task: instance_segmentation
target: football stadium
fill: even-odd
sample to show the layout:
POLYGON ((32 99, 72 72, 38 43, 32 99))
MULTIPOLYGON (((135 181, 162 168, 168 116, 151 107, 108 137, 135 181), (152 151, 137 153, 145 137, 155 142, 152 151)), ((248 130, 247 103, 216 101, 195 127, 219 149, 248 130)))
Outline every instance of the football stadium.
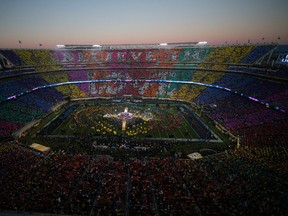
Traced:
POLYGON ((60 45, 53 49, 0 49, 0 161, 1 165, 0 206, 2 215, 194 215, 288 215, 288 210, 288 152, 287 148, 288 132, 287 114, 288 110, 288 45, 258 44, 211 46, 202 42, 185 43, 102 45, 60 45))

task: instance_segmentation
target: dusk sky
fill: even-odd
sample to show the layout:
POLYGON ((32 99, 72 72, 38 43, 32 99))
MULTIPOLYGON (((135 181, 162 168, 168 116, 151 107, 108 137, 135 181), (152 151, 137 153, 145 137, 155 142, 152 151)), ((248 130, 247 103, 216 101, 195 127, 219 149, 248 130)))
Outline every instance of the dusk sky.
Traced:
POLYGON ((245 43, 249 38, 252 43, 261 42, 273 42, 278 42, 282 44, 288 44, 288 0, 169 0, 43 0, 0 0, 1 5, 0 22, 0 48, 39 48, 40 42, 43 48, 55 48, 57 44, 132 44, 206 41, 214 45, 227 43, 232 44, 236 42, 245 43))

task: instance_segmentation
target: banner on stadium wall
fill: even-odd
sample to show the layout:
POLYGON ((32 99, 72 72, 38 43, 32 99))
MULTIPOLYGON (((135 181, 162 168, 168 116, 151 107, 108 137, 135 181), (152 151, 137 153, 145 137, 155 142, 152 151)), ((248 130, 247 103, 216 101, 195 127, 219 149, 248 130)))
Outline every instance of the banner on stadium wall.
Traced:
POLYGON ((202 61, 202 59, 206 57, 211 50, 206 48, 182 48, 180 49, 170 49, 168 50, 164 49, 160 49, 120 50, 59 50, 53 51, 53 56, 61 63, 83 63, 87 62, 120 63, 144 63, 167 62, 171 63, 176 62, 202 61))

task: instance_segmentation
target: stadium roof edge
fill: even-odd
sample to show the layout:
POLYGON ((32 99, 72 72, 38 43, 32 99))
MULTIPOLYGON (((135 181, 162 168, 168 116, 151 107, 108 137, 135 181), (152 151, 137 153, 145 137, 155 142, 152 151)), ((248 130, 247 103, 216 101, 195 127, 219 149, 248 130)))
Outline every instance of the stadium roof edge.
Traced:
POLYGON ((193 47, 199 45, 204 45, 200 43, 202 42, 181 42, 177 43, 161 43, 133 44, 113 44, 93 45, 70 45, 72 44, 64 45, 56 45, 57 49, 101 49, 105 50, 110 49, 141 49, 162 48, 168 48, 193 47))

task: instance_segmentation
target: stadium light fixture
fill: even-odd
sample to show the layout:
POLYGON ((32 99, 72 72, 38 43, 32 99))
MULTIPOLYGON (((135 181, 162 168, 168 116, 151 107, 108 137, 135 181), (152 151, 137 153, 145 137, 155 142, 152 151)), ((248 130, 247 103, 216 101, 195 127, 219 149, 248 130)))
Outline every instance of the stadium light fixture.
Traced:
POLYGON ((201 41, 203 42, 199 42, 196 44, 201 45, 206 45, 208 43, 205 41, 201 41))
POLYGON ((64 48, 66 46, 64 45, 56 45, 57 48, 64 48))

